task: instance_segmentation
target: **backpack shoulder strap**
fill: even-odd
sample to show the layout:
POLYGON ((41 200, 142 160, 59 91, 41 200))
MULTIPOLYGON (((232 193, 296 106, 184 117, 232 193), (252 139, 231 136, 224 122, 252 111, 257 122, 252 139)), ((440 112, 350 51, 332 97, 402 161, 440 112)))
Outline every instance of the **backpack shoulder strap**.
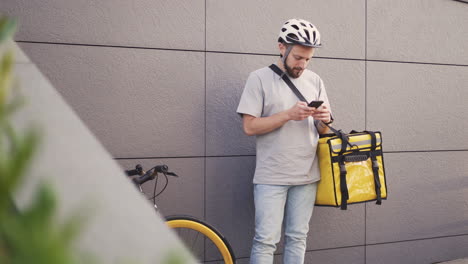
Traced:
POLYGON ((308 103, 304 96, 303 96, 297 88, 288 77, 277 65, 273 64, 272 64, 268 67, 271 69, 281 77, 293 92, 300 100, 305 102, 308 103))

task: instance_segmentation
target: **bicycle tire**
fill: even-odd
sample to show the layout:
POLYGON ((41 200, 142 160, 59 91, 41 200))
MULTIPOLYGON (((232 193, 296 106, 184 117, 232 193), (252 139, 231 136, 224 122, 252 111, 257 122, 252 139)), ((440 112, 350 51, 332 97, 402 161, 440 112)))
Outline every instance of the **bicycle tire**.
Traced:
MULTIPOLYGON (((228 241, 220 232, 210 225, 199 219, 190 216, 180 215, 175 216, 170 216, 166 217, 166 224, 171 228, 180 231, 189 229, 196 233, 197 237, 195 243, 197 242, 198 235, 200 234, 207 240, 211 241, 220 257, 221 257, 225 264, 235 264, 236 260, 232 249, 228 241)), ((205 259, 205 244, 206 240, 203 240, 203 256, 201 256, 194 251, 194 247, 198 245, 189 244, 188 238, 183 236, 181 232, 177 232, 182 241, 186 244, 186 246, 192 250, 192 253, 203 261, 213 261, 205 259)), ((220 259, 214 259, 217 260, 222 260, 220 259)))

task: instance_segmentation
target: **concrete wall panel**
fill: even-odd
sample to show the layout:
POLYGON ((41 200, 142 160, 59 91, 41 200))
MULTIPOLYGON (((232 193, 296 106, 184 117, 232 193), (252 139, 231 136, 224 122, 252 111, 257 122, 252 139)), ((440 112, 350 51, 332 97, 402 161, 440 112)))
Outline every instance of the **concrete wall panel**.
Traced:
POLYGON ((194 52, 170 51, 135 49, 53 45, 43 44, 24 44, 20 44, 32 60, 37 63, 43 73, 50 78, 52 83, 113 155, 118 158, 147 157, 198 156, 204 154, 204 57, 202 53, 194 52))
POLYGON ((250 250, 254 233, 254 216, 253 187, 252 182, 255 165, 255 157, 225 157, 207 158, 206 163, 206 208, 207 220, 218 228, 226 237, 230 242, 237 257, 248 257, 250 254, 250 250))
POLYGON ((364 204, 348 205, 348 210, 344 211, 338 208, 330 207, 315 207, 313 215, 310 224, 310 231, 307 242, 308 244, 307 248, 312 250, 363 245, 365 242, 365 225, 364 204))
POLYGON ((468 238, 467 234, 462 236, 448 237, 434 239, 410 241, 395 243, 375 245, 368 246, 366 250, 366 263, 381 264, 392 264, 396 263, 403 264, 426 263, 445 263, 458 264, 467 263, 465 258, 463 261, 462 258, 468 257, 468 253, 466 249, 468 246, 468 238))
POLYGON ((426 152, 404 153, 385 153, 385 159, 388 193, 388 200, 384 201, 380 207, 368 202, 366 215, 367 237, 367 243, 380 243, 445 236, 450 236, 460 234, 468 234, 468 202, 468 166, 466 162, 468 158, 468 151, 454 151, 452 152, 426 152))
POLYGON ((366 263, 364 260, 364 247, 351 247, 347 248, 342 248, 326 250, 322 250, 312 251, 306 252, 305 259, 304 263, 311 263, 334 264, 350 263, 357 264, 362 264, 366 263))
POLYGON ((322 39, 323 48, 319 49, 317 55, 324 57, 355 58, 364 58, 365 48, 364 42, 365 36, 365 0, 355 1, 351 0, 341 1, 328 1, 324 0, 312 1, 301 0, 287 3, 281 0, 269 1, 253 1, 243 0, 239 1, 213 0, 207 0, 207 50, 271 54, 277 54, 277 40, 281 27, 285 21, 291 18, 300 18, 310 21, 318 28, 322 39))
POLYGON ((460 1, 416 0, 409 1, 405 0, 387 1, 367 0, 367 53, 367 58, 376 60, 406 61, 468 65, 468 50, 465 45, 468 41, 467 17, 468 6, 460 1))
POLYGON ((3 0, 0 4, 1 13, 17 18, 20 23, 19 31, 15 39, 25 41, 93 44, 104 45, 186 49, 195 50, 204 50, 205 0, 180 1, 154 1, 150 0, 136 1, 115 1, 111 0, 97 1, 93 0, 67 1, 46 0, 42 1, 14 0, 3 0))
POLYGON ((367 124, 369 130, 381 130, 385 141, 384 145, 385 151, 441 150, 459 150, 468 148, 468 142, 463 140, 455 140, 466 137, 464 131, 468 130, 468 122, 465 122, 468 112, 466 83, 468 82, 468 67, 394 63, 368 62, 367 77, 367 124))
POLYGON ((207 155, 255 155, 255 137, 249 137, 244 134, 242 128, 242 119, 236 112, 243 89, 250 72, 262 67, 269 65, 277 59, 271 56, 266 56, 223 54, 213 54, 207 54, 207 75, 206 79, 207 85, 206 114, 207 144, 207 155))

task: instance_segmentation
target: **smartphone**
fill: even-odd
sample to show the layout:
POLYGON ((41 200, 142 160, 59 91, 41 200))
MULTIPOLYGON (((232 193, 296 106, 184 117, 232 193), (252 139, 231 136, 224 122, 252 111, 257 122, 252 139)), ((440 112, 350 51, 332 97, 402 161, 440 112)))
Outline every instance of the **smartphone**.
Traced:
POLYGON ((313 101, 309 103, 308 106, 311 107, 317 108, 321 106, 323 103, 323 101, 313 101))

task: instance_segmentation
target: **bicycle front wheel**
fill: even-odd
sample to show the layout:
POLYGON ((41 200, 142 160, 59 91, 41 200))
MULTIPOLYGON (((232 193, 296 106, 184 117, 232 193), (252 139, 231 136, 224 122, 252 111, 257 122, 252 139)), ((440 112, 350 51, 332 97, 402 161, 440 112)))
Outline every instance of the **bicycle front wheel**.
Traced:
POLYGON ((179 237, 184 243, 187 248, 190 249, 194 256, 204 262, 208 262, 219 263, 223 261, 227 264, 235 264, 235 257, 231 247, 226 238, 218 231, 213 227, 201 220, 188 216, 170 216, 166 218, 166 222, 169 227, 175 230, 179 237))

